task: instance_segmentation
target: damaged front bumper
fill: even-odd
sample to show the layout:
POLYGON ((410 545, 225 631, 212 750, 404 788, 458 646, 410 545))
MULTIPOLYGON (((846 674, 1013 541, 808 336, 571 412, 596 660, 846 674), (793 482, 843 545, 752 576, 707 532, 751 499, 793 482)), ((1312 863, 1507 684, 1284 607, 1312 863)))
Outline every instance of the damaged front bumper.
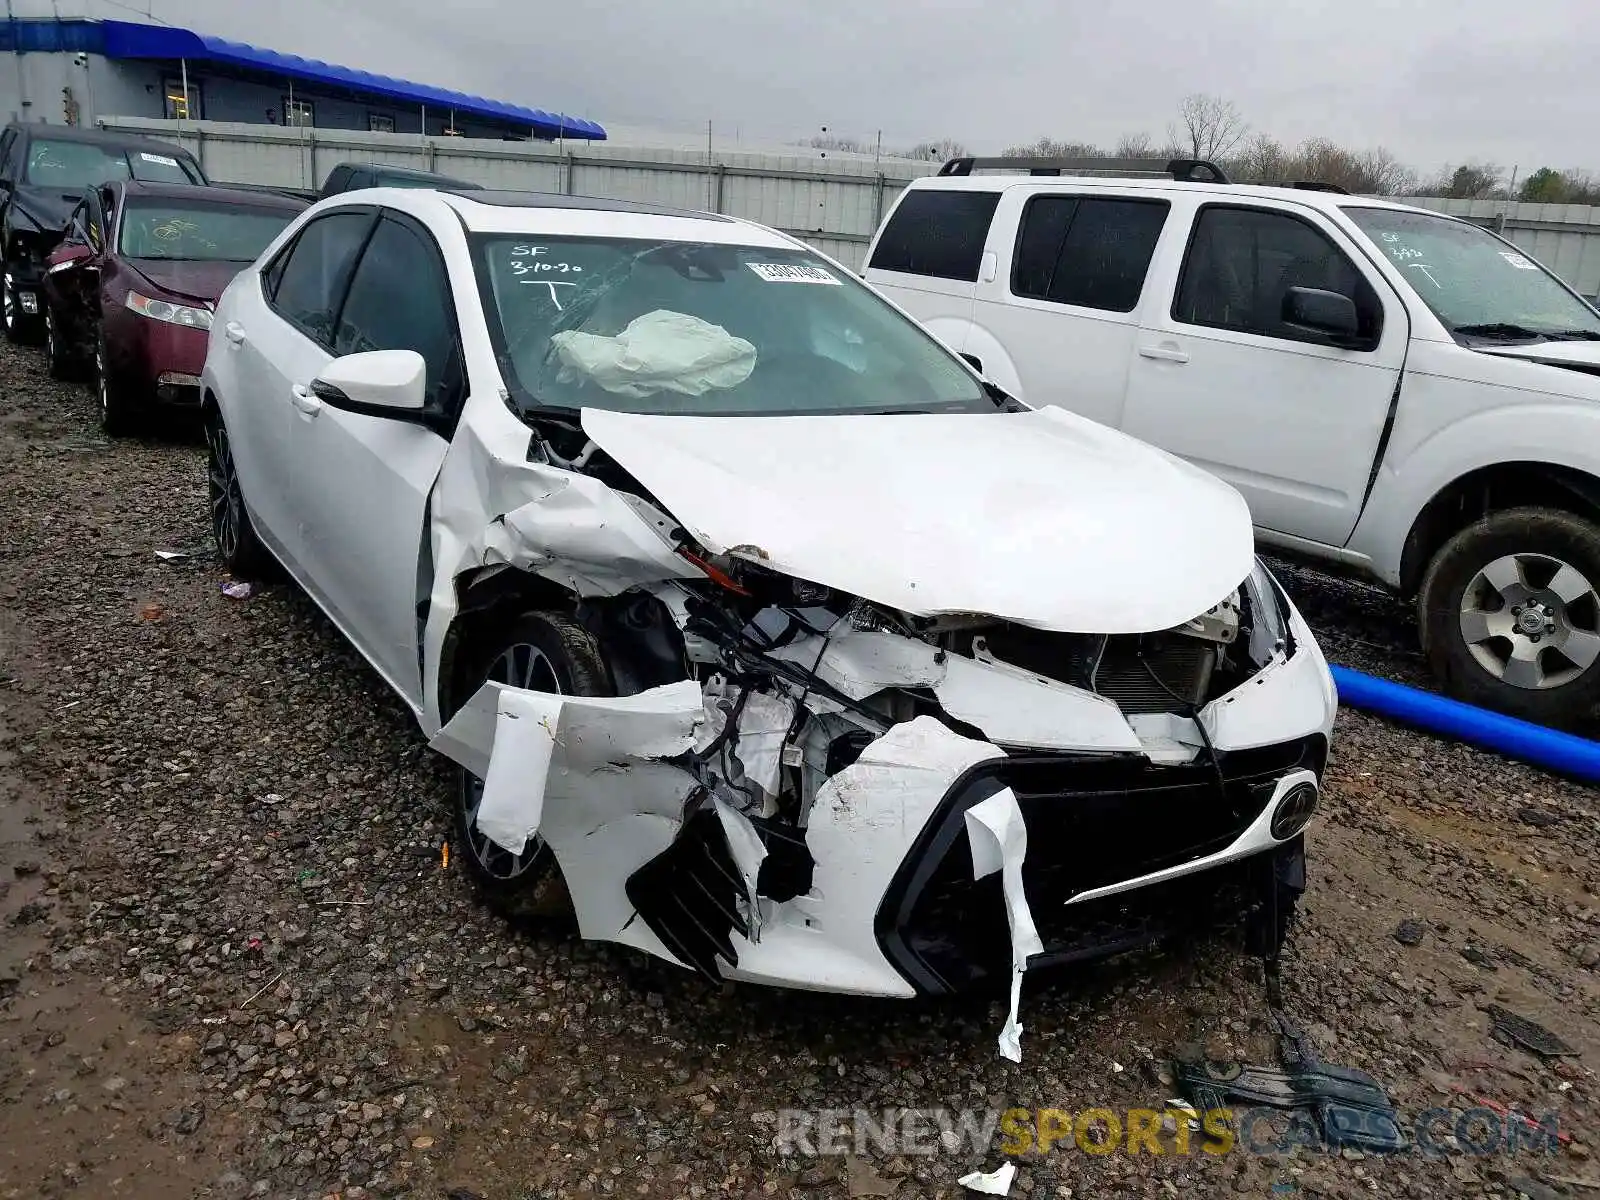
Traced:
POLYGON ((1282 636, 1258 672, 1190 717, 1166 713, 1127 716, 1105 697, 996 662, 954 655, 890 633, 862 633, 791 643, 780 657, 804 662, 817 688, 750 694, 730 715, 722 677, 683 681, 616 698, 558 696, 487 683, 440 730, 430 744, 485 781, 477 828, 514 854, 540 836, 560 863, 583 937, 629 945, 712 977, 843 993, 902 997, 946 992, 1010 974, 1014 1000, 1023 969, 1126 951, 1219 912, 1235 915, 1304 883, 1300 835, 1319 788, 1337 703, 1327 665, 1308 627, 1262 569, 1257 584, 1276 597, 1282 636), (890 684, 930 692, 950 721, 923 713, 851 739, 797 736, 794 730, 844 722, 842 702, 890 684), (814 779, 799 820, 778 820, 760 803, 786 768, 814 779), (737 726, 742 759, 733 770, 707 770, 729 721, 737 726))

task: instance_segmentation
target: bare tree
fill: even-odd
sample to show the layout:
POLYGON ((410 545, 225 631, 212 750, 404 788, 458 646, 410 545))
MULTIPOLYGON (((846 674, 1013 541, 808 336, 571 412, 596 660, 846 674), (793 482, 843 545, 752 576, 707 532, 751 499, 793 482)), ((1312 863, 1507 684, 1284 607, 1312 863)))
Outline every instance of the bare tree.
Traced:
POLYGON ((1416 172, 1402 163, 1382 146, 1359 154, 1356 160, 1359 177, 1359 186, 1348 190, 1374 195, 1401 195, 1409 193, 1415 188, 1417 180, 1416 172))
POLYGON ((1242 182, 1269 182, 1287 179, 1291 171, 1292 154, 1275 139, 1264 133, 1257 133, 1250 138, 1226 166, 1230 177, 1242 182))
POLYGON ((1159 157, 1163 152, 1156 147, 1154 140, 1149 134, 1143 132, 1123 134, 1116 143, 1113 150, 1113 157, 1138 159, 1159 157))
POLYGON ((1219 97, 1198 93, 1185 97, 1179 106, 1179 122, 1168 129, 1172 142, 1191 158, 1215 162, 1227 158, 1245 138, 1249 127, 1234 104, 1219 97))
POLYGON ((1002 151, 1005 157, 1093 158, 1106 156, 1103 149, 1088 143, 1056 140, 1048 137, 1040 137, 1033 143, 1013 145, 1002 151))
POLYGON ((965 146, 958 140, 951 138, 944 138, 917 144, 904 153, 910 158, 943 162, 956 158, 966 157, 968 152, 965 146))
POLYGON ((828 135, 817 135, 809 139, 808 145, 815 149, 852 153, 873 153, 873 147, 856 139, 842 136, 828 135))

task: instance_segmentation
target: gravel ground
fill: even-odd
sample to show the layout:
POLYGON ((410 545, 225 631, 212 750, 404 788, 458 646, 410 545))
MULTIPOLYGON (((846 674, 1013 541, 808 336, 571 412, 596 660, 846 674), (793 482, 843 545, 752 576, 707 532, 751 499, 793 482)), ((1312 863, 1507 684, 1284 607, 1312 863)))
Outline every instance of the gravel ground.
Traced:
MULTIPOLYGON (((512 928, 474 903, 463 876, 442 864, 448 775, 424 750, 410 718, 306 599, 285 585, 232 601, 205 540, 203 458, 194 437, 107 444, 85 389, 48 383, 36 352, 0 350, 0 898, 0 1197, 443 1197, 496 1200, 592 1193, 649 1196, 956 1196, 959 1175, 1001 1164, 999 1141, 930 1154, 786 1157, 772 1149, 778 1109, 1160 1107, 1170 1093, 1157 1061, 1184 1046, 1263 1062, 1271 1052, 1260 967, 1226 937, 1027 983, 1023 1064, 997 1057, 1000 997, 901 1005, 709 985, 626 952, 581 943, 564 919, 512 928), (195 552, 178 564, 154 556, 167 547, 195 552)), ((1592 1196, 1600 1036, 1600 875, 1596 794, 1521 766, 1346 712, 1341 716, 1324 816, 1313 829, 1310 891, 1284 961, 1285 1002, 1329 1060, 1378 1074, 1407 1118, 1472 1094, 1558 1117, 1572 1140, 1556 1153, 1376 1157, 1091 1153, 1068 1146, 1021 1156, 1013 1196, 1592 1196), (1483 1006, 1497 1002, 1563 1036, 1577 1054, 1549 1061, 1492 1039, 1483 1006)), ((1340 660, 1403 673, 1411 632, 1383 597, 1295 572, 1288 581, 1340 660)))

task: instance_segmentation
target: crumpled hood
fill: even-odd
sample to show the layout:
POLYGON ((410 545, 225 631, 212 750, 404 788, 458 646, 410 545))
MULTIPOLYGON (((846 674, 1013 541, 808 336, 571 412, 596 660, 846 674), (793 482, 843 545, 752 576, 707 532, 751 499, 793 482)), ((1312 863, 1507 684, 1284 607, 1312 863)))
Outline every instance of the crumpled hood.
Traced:
POLYGON ((713 553, 733 553, 781 572, 848 592, 912 614, 973 613, 1056 631, 1116 634, 1158 631, 1186 622, 1223 600, 1253 568, 1253 532, 1246 504, 1233 488, 1164 452, 1057 407, 1026 412, 973 415, 860 415, 772 417, 690 417, 583 410, 583 430, 713 553))
POLYGON ((37 229, 49 233, 60 233, 64 231, 77 204, 81 198, 81 193, 66 193, 60 190, 21 185, 14 189, 12 196, 13 228, 31 231, 37 229))

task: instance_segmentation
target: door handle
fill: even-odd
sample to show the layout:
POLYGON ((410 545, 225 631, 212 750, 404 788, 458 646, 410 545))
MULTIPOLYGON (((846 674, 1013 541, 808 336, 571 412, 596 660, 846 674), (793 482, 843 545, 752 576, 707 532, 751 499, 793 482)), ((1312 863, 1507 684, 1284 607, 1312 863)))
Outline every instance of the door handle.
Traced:
POLYGON ((1149 359, 1179 363, 1185 363, 1189 361, 1189 355, 1177 347, 1167 346, 1139 346, 1138 351, 1141 356, 1149 359))
POLYGON ((313 417, 320 413, 324 405, 322 400, 316 396, 307 387, 296 385, 291 389, 292 401, 296 409, 302 413, 313 417))
POLYGON ((244 328, 237 322, 229 322, 224 328, 224 333, 227 340, 234 345, 242 345, 246 340, 246 334, 244 328))

